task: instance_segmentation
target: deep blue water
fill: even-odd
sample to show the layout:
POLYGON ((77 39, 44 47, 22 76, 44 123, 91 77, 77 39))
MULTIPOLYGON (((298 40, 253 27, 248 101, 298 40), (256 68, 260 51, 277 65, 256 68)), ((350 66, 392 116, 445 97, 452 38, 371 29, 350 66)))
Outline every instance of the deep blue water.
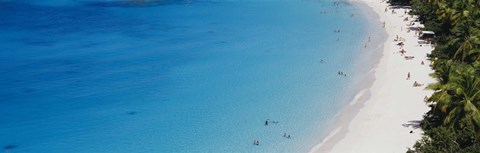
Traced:
POLYGON ((352 94, 345 89, 353 78, 336 75, 339 70, 353 75, 369 27, 365 18, 357 7, 341 2, 337 10, 332 1, 303 0, 221 1, 170 0, 164 1, 141 1, 59 0, 55 1, 27 0, 0 1, 0 146, 14 153, 73 153, 96 152, 108 153, 155 152, 306 152, 325 136, 325 129, 352 94), (264 126, 266 119, 279 122, 264 126), (258 146, 252 145, 254 138, 262 143, 258 146), (291 134, 291 139, 282 137, 283 133, 291 134), (335 33, 338 28, 341 32, 335 33))

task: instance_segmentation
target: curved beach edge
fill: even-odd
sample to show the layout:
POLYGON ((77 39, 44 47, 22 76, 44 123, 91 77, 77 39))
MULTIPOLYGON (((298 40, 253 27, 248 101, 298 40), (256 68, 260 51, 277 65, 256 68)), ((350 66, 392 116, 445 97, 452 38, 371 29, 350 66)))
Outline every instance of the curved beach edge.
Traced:
POLYGON ((412 16, 408 15, 409 8, 399 8, 390 6, 386 1, 364 0, 350 1, 364 10, 365 14, 378 19, 378 24, 386 24, 384 29, 388 35, 386 40, 379 47, 381 54, 378 62, 370 71, 373 79, 370 85, 359 91, 351 101, 349 105, 342 109, 340 113, 336 116, 334 125, 330 133, 318 144, 311 148, 310 152, 340 152, 344 153, 351 152, 359 153, 366 152, 406 152, 408 147, 412 147, 416 140, 420 139, 423 132, 419 127, 423 114, 428 111, 428 106, 423 102, 424 96, 432 94, 432 91, 424 90, 425 85, 432 84, 435 80, 428 75, 434 71, 429 66, 430 62, 427 60, 427 56, 434 48, 429 45, 422 45, 418 44, 418 37, 415 31, 407 30, 420 24, 413 22, 412 16), (394 40, 398 36, 405 44, 401 49, 394 40), (411 86, 415 81, 423 85, 418 87, 411 86), (398 52, 402 49, 407 51, 405 56, 398 52), (409 73, 411 74, 411 79, 406 79, 409 73), (404 58, 406 56, 415 57, 412 59, 404 58), (405 20, 406 16, 410 19, 405 20))

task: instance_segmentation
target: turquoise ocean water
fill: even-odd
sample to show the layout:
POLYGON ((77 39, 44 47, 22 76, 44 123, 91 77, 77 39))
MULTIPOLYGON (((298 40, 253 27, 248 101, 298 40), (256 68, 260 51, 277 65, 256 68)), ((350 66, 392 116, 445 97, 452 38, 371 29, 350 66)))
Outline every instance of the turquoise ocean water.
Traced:
POLYGON ((333 1, 311 0, 240 0, 217 1, 173 0, 162 1, 63 0, 2 0, 0 7, 0 147, 13 153, 74 153, 97 152, 105 153, 160 152, 306 152, 324 137, 333 118, 355 93, 349 93, 348 87, 357 72, 359 57, 366 54, 362 48, 368 37, 369 23, 360 9, 353 5, 341 2, 336 8, 333 1), (337 75, 338 70, 347 73, 347 77, 337 75), (252 144, 255 139, 261 141, 258 147, 252 144), (284 133, 291 135, 290 139, 283 137, 284 133), (264 124, 269 119, 269 126, 264 124))

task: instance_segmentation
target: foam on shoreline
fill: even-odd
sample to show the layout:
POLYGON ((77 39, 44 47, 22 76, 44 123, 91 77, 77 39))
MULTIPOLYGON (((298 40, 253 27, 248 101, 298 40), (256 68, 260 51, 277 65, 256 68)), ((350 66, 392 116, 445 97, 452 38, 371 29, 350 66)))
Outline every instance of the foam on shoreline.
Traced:
MULTIPOLYGON (((357 6, 362 12, 370 23, 370 26, 368 30, 373 41, 369 42, 367 49, 369 51, 367 55, 361 55, 361 58, 366 60, 359 60, 356 68, 356 75, 356 79, 351 82, 348 88, 353 91, 354 95, 351 98, 344 100, 348 102, 340 112, 336 114, 333 124, 329 126, 330 132, 322 140, 320 143, 311 148, 309 152, 329 152, 348 132, 348 126, 351 121, 358 113, 368 99, 370 99, 371 93, 370 89, 376 79, 375 77, 375 73, 381 58, 384 56, 384 44, 387 40, 388 34, 385 30, 376 31, 382 26, 379 26, 380 21, 380 16, 376 13, 364 3, 360 1, 350 1, 349 3, 357 6), (367 56, 373 56, 373 58, 367 56)), ((358 50, 365 51, 364 47, 358 50)))
POLYGON ((318 144, 309 151, 312 152, 405 152, 407 147, 411 147, 421 136, 421 130, 417 128, 402 127, 402 123, 416 121, 420 121, 424 112, 429 108, 422 103, 423 96, 431 94, 431 91, 426 91, 421 87, 411 89, 411 82, 418 79, 421 83, 428 84, 435 81, 427 75, 433 71, 427 65, 420 65, 420 60, 426 61, 426 53, 432 51, 430 47, 419 47, 416 45, 416 37, 413 32, 409 33, 404 28, 406 22, 402 21, 403 17, 403 8, 401 13, 395 14, 385 13, 383 10, 389 5, 385 2, 366 0, 351 2, 363 9, 365 14, 373 24, 380 24, 385 21, 386 23, 386 28, 381 30, 386 32, 388 37, 378 42, 379 55, 372 69, 369 69, 364 77, 352 84, 357 94, 353 97, 348 106, 345 106, 336 117, 329 134, 318 144), (397 46, 391 41, 398 35, 407 39, 405 48, 409 54, 419 58, 409 61, 406 60, 397 53, 397 46), (416 76, 411 80, 405 80, 406 73, 411 72, 416 76))

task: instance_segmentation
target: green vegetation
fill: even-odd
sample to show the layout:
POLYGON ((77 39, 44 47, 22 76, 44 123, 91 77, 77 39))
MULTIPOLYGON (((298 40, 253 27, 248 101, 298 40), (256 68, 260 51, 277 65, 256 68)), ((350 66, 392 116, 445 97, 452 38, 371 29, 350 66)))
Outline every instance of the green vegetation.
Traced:
POLYGON ((435 71, 431 76, 437 79, 437 83, 429 85, 428 89, 434 90, 434 94, 428 98, 428 102, 432 103, 430 111, 426 113, 422 125, 425 135, 408 152, 414 153, 416 152, 427 153, 480 152, 480 0, 391 0, 390 3, 410 3, 413 14, 419 15, 419 19, 425 26, 425 30, 435 31, 436 36, 433 41, 435 49, 429 57, 434 61, 433 67, 435 71))

